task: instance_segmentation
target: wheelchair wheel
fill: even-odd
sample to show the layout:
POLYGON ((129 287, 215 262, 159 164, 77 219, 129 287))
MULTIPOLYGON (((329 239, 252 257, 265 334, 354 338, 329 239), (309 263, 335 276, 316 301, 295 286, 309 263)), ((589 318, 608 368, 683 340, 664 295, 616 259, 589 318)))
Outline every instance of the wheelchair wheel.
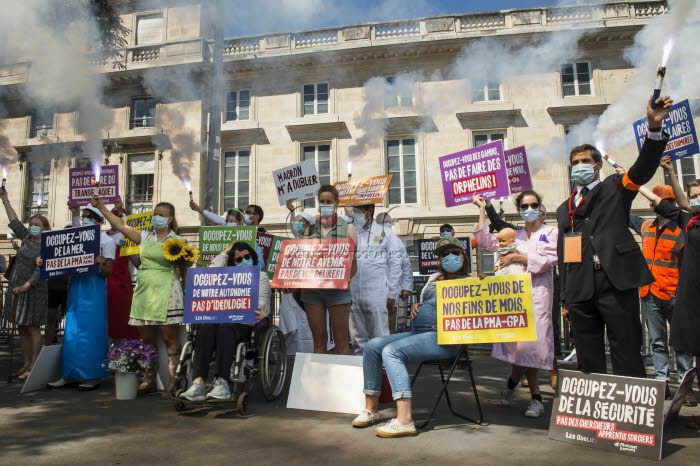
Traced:
POLYGON ((248 404, 248 396, 247 392, 244 392, 239 395, 237 405, 237 409, 238 413, 242 415, 246 415, 247 414, 248 404))
POLYGON ((285 384, 287 360, 286 355, 286 348, 283 334, 275 325, 267 330, 264 336, 260 347, 259 364, 259 371, 262 390, 265 397, 268 401, 275 400, 282 392, 285 384))
POLYGON ((185 408, 185 403, 181 400, 175 400, 174 405, 175 410, 178 412, 182 412, 185 408))

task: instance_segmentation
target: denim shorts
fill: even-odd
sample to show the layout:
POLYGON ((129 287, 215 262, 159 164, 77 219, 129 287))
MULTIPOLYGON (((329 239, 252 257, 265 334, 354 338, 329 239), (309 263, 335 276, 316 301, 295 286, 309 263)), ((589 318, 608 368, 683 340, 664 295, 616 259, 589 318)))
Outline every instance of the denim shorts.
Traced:
POLYGON ((301 302, 316 305, 322 305, 326 308, 339 305, 350 304, 352 300, 350 290, 324 289, 302 289, 301 298, 301 302))

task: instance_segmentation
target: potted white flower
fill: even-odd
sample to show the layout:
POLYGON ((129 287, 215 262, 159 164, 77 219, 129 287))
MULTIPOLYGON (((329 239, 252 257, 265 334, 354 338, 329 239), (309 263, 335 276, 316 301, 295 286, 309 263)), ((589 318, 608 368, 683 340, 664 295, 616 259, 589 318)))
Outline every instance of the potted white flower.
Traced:
POLYGON ((149 368, 157 365, 159 356, 157 349, 136 339, 130 339, 128 340, 123 340, 113 343, 107 355, 107 369, 115 374, 116 398, 122 400, 136 398, 138 386, 138 374, 142 374, 149 368))

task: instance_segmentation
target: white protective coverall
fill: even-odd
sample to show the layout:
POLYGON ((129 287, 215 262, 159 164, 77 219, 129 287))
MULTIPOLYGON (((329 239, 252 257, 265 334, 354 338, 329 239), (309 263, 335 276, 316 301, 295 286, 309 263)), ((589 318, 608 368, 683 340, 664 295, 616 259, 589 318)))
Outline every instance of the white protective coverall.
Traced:
POLYGON ((386 224, 380 225, 373 221, 369 225, 357 229, 357 272, 353 278, 350 287, 352 299, 350 322, 350 335, 354 350, 357 355, 362 355, 365 343, 372 338, 389 334, 387 300, 396 298, 400 292, 402 272, 401 265, 401 251, 399 247, 400 241, 392 231, 390 225, 386 224))

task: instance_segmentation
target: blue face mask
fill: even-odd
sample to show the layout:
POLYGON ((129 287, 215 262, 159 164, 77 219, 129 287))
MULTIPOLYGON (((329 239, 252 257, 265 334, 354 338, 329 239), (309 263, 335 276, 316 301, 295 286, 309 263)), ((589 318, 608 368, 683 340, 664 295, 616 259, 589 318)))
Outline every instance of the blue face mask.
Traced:
POLYGON ((444 231, 440 233, 441 238, 448 238, 452 236, 452 233, 449 231, 444 231))
POLYGON ((442 268, 449 273, 453 273, 458 271, 463 265, 463 261, 460 256, 456 256, 452 254, 450 254, 442 259, 442 268))
POLYGON ((238 223, 234 222, 228 222, 227 221, 226 226, 238 226, 238 223))
POLYGON ((526 223, 529 223, 535 221, 540 215, 540 214, 539 210, 533 209, 531 207, 527 207, 529 208, 524 210, 520 208, 520 214, 523 219, 526 223))
POLYGON ((335 205, 331 204, 329 205, 325 205, 325 204, 319 206, 319 213, 321 217, 328 218, 332 216, 334 214, 335 210, 335 205))
POLYGON ((293 231, 300 235, 304 232, 305 228, 305 226, 303 222, 299 221, 294 221, 292 225, 293 231))
POLYGON ((700 198, 695 198, 697 199, 692 199, 689 201, 691 209, 692 213, 696 213, 700 212, 700 198))
POLYGON ((251 225, 253 222, 249 214, 245 214, 244 219, 245 226, 246 225, 251 225))
POLYGON ((91 218, 87 217, 83 217, 81 220, 82 227, 95 225, 95 221, 91 218))
POLYGON ((151 219, 151 222, 153 226, 156 230, 159 230, 164 228, 167 227, 168 222, 167 218, 157 215, 153 215, 151 219))
POLYGON ((28 230, 29 236, 34 237, 42 236, 41 235, 42 231, 41 227, 34 225, 29 225, 28 230))
POLYGON ((571 173, 571 178, 576 184, 581 186, 585 186, 592 182, 595 177, 596 172, 595 171, 594 165, 588 164, 584 164, 580 163, 572 168, 571 173))
POLYGON ((253 261, 252 258, 250 259, 244 259, 236 266, 251 266, 253 265, 253 261))
POLYGON ((364 214, 354 214, 353 217, 353 222, 356 228, 363 228, 367 222, 366 218, 364 214))

